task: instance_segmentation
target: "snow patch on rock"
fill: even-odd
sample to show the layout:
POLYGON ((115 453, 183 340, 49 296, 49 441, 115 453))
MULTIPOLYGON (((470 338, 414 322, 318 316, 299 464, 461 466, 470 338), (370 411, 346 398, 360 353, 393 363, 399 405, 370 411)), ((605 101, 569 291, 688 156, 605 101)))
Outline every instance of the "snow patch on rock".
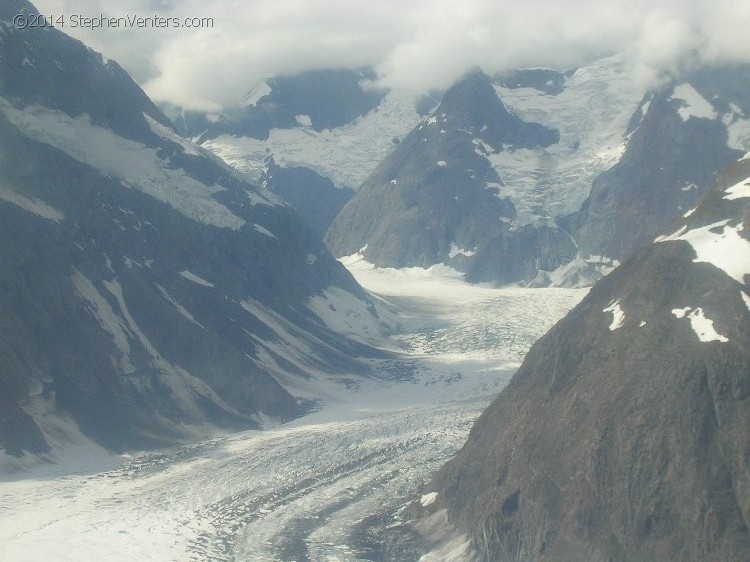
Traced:
POLYGON ((750 242, 738 234, 743 230, 743 222, 734 227, 728 225, 729 219, 690 230, 683 226, 671 235, 660 236, 655 239, 655 243, 671 241, 684 240, 691 244, 696 254, 695 262, 709 263, 720 269, 737 281, 744 284, 744 277, 750 273, 750 242))
POLYGON ((609 328, 610 331, 614 331, 621 327, 624 323, 625 318, 625 314, 621 307, 620 303, 620 299, 618 299, 612 302, 611 302, 609 306, 603 309, 603 312, 608 312, 612 313, 613 318, 609 328))
POLYGON ((709 342, 713 341, 728 342, 729 339, 715 331, 712 320, 706 317, 704 311, 700 308, 691 309, 691 307, 686 307, 681 309, 672 309, 672 314, 679 319, 686 317, 690 320, 692 329, 701 342, 709 342))
POLYGON ((692 117, 708 119, 712 120, 717 118, 717 113, 713 106, 691 85, 686 82, 675 87, 674 92, 670 100, 678 100, 682 102, 682 106, 678 109, 678 113, 683 121, 686 121, 692 117))
POLYGON ((421 507, 426 507, 434 503, 438 496, 438 492, 432 492, 422 496, 420 500, 421 507))
POLYGON ((726 189, 725 191, 726 195, 723 198, 727 200, 733 200, 743 198, 750 197, 750 177, 749 177, 726 189))
POLYGON ((473 250, 466 250, 459 247, 455 242, 451 242, 450 247, 449 254, 449 258, 454 258, 459 255, 462 255, 468 257, 474 256, 476 252, 476 248, 473 250))

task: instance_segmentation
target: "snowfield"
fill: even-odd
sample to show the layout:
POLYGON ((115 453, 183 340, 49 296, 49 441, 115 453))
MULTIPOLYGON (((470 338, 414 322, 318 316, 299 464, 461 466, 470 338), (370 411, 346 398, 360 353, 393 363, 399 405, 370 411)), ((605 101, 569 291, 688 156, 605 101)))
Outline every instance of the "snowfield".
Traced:
POLYGON ((508 381, 532 343, 584 296, 586 289, 493 289, 469 285, 448 268, 396 270, 377 269, 353 255, 345 262, 360 283, 384 299, 382 304, 398 312, 402 329, 398 335, 378 342, 380 346, 400 352, 397 358, 376 363, 380 378, 363 378, 354 372, 346 384, 320 390, 325 399, 316 413, 270 430, 238 433, 164 452, 124 457, 105 457, 103 452, 92 453, 88 468, 66 464, 14 474, 0 474, 0 560, 287 560, 340 561, 376 559, 378 545, 365 539, 363 519, 385 513, 388 525, 398 525, 401 506, 414 500, 430 501, 430 490, 424 487, 429 476, 463 444, 474 419, 508 381), (112 469, 99 472, 107 461, 112 469))

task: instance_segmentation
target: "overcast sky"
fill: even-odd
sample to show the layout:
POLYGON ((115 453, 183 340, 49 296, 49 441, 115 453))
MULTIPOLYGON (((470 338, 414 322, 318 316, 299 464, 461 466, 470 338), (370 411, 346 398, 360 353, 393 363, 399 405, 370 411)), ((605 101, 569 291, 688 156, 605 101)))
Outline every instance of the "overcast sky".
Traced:
POLYGON ((212 17, 215 23, 211 29, 114 29, 94 31, 67 27, 63 30, 120 63, 155 101, 168 101, 187 108, 211 111, 239 103, 244 94, 264 77, 314 68, 375 66, 384 85, 422 90, 445 87, 468 68, 478 64, 488 73, 515 67, 546 67, 569 69, 604 55, 623 51, 631 62, 635 79, 653 83, 665 72, 677 74, 685 68, 708 61, 750 61, 750 0, 636 0, 615 2, 606 0, 311 0, 135 0, 126 2, 111 0, 35 0, 41 13, 51 16, 115 16, 212 17))

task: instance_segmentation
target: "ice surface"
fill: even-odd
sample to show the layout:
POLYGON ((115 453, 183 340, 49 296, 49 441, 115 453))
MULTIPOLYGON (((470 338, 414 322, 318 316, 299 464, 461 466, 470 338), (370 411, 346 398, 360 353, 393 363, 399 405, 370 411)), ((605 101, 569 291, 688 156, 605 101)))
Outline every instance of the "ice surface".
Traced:
POLYGON ((337 128, 318 132, 307 127, 287 129, 273 129, 265 141, 247 137, 234 137, 226 134, 204 142, 203 146, 216 154, 229 164, 247 173, 257 180, 265 166, 263 161, 269 150, 277 164, 284 167, 300 166, 309 168, 330 179, 337 187, 357 189, 366 178, 394 147, 394 139, 400 140, 422 120, 415 107, 416 94, 407 92, 391 91, 384 97, 379 106, 353 122, 337 128))
POLYGON ((717 119, 716 109, 696 91, 694 87, 686 82, 675 87, 673 95, 670 99, 674 99, 682 101, 682 105, 678 110, 679 115, 684 122, 692 117, 710 119, 717 119))
POLYGON ((685 225, 672 234, 656 237, 655 243, 680 240, 689 242, 697 255, 693 262, 699 262, 710 263, 723 271, 731 277, 744 284, 744 276, 750 274, 750 242, 738 234, 743 230, 743 222, 734 227, 728 225, 729 220, 724 220, 709 225, 688 230, 685 225))
MULTIPOLYGON (((374 268, 360 260, 350 266, 360 283, 379 294, 381 306, 397 311, 401 332, 382 341, 384 347, 396 354, 392 359, 373 360, 374 379, 352 373, 347 382, 320 379, 311 383, 310 393, 322 397, 317 412, 274 429, 233 434, 160 453, 138 455, 105 473, 91 460, 92 473, 41 476, 29 473, 0 484, 0 560, 303 560, 319 561, 363 559, 359 523, 372 514, 383 514, 391 525, 400 525, 399 509, 407 502, 429 495, 423 488, 426 479, 464 443, 474 419, 508 381, 531 344, 586 294, 586 290, 538 289, 494 289, 469 285, 448 268, 396 270, 374 268)), ((285 339, 293 337, 279 316, 250 300, 246 308, 285 339)), ((428 560, 458 559, 469 548, 468 539, 448 538, 428 560)), ((328 289, 329 305, 341 301, 328 289)))
POLYGON ((580 69, 572 76, 566 79, 564 90, 553 97, 533 88, 506 88, 497 86, 496 91, 509 109, 525 121, 540 123, 560 131, 560 142, 545 149, 508 150, 487 156, 505 184, 502 192, 504 197, 510 197, 517 209, 519 225, 531 222, 545 222, 545 217, 555 218, 577 211, 588 195, 594 178, 617 162, 624 152, 625 135, 631 117, 639 105, 644 93, 641 87, 633 80, 623 56, 615 56, 596 61, 580 69))
POLYGON ((245 222, 228 209, 211 196, 222 190, 220 186, 208 186, 185 174, 184 170, 169 168, 168 163, 159 157, 156 149, 118 136, 108 129, 93 125, 86 114, 74 119, 62 112, 39 106, 31 106, 19 110, 0 97, 0 110, 23 134, 36 141, 50 145, 107 176, 116 178, 128 187, 141 191, 169 205, 186 216, 199 222, 223 228, 239 229, 245 222))
POLYGON ((603 312, 611 312, 613 318, 608 330, 612 331, 616 330, 623 325, 625 318, 624 312, 621 307, 619 298, 604 309, 603 308, 603 312))
POLYGON ((701 342, 709 342, 713 341, 728 342, 728 338, 716 332, 713 325, 713 321, 706 317, 701 307, 692 310, 690 306, 682 309, 673 309, 672 314, 676 317, 681 319, 687 316, 691 323, 691 327, 701 342))

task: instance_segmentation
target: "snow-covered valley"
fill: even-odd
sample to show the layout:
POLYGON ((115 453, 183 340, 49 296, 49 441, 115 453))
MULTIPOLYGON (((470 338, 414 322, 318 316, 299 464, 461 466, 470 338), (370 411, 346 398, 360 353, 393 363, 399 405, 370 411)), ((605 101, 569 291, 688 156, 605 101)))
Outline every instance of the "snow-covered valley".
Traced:
POLYGON ((377 380, 353 376, 344 384, 322 390, 325 398, 314 413, 277 428, 229 435, 164 452, 125 457, 95 457, 84 470, 61 465, 22 474, 0 476, 0 560, 378 560, 380 554, 363 520, 377 514, 385 524, 397 523, 400 506, 431 491, 424 487, 429 476, 463 444, 474 419, 511 377, 530 345, 581 299, 586 290, 489 288, 466 284, 453 272, 438 265, 428 270, 378 270, 354 256, 345 262, 358 281, 400 314, 401 333, 379 344, 398 353, 397 359, 379 360, 377 380))

